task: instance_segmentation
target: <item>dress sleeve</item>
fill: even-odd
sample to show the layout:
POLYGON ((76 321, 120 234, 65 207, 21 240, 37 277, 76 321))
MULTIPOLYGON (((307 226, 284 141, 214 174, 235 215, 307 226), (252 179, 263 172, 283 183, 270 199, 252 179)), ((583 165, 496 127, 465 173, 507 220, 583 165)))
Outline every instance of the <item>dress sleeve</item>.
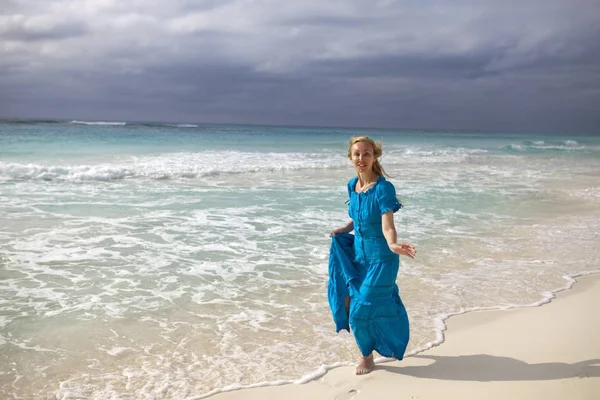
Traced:
POLYGON ((394 213, 399 210, 402 206, 396 197, 396 193, 394 185, 390 181, 385 181, 378 185, 377 190, 377 198, 379 205, 380 210, 382 215, 389 211, 393 211, 394 213))

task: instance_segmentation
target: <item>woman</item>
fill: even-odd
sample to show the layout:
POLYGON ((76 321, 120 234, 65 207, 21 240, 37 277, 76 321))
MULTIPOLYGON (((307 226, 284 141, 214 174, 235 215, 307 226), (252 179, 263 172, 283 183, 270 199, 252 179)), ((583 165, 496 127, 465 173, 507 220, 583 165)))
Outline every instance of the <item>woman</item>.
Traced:
POLYGON ((345 313, 362 356, 356 369, 358 375, 369 373, 374 367, 373 353, 374 349, 383 356, 402 359, 409 339, 409 324, 406 311, 400 299, 397 286, 395 282, 399 267, 399 255, 415 258, 416 250, 412 244, 398 243, 393 214, 403 206, 397 200, 394 185, 385 179, 385 172, 378 160, 382 153, 381 145, 366 136, 352 137, 349 144, 348 156, 358 175, 349 181, 348 186, 350 221, 344 226, 332 231, 332 252, 330 256, 330 304, 336 318, 331 296, 333 276, 337 275, 346 286, 344 297, 345 313), (345 252, 335 250, 337 254, 345 254, 349 262, 332 262, 333 250, 346 246, 345 252), (349 235, 353 230, 355 235, 349 235))

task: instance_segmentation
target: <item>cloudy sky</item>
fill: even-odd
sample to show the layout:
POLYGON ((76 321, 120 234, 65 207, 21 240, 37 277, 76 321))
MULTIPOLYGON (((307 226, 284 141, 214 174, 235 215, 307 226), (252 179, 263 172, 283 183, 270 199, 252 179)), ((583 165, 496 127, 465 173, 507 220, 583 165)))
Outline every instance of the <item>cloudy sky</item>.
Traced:
POLYGON ((0 118, 53 118, 122 121, 200 122, 442 129, 469 129, 561 131, 600 131, 600 0, 139 0, 0 0, 0 118))

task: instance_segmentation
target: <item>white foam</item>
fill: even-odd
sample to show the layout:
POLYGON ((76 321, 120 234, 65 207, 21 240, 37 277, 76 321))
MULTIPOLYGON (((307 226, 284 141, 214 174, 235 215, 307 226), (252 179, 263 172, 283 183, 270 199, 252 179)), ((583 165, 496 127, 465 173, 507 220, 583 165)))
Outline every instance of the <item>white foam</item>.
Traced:
POLYGON ((193 124, 176 124, 174 125, 168 125, 171 126, 182 128, 196 128, 200 126, 193 124))
POLYGON ((381 159, 382 165, 390 165, 435 164, 444 164, 448 163, 461 164, 474 158, 485 157, 489 152, 484 149, 476 149, 457 147, 459 148, 442 148, 430 146, 429 147, 417 146, 403 148, 399 150, 386 151, 385 155, 381 159))
POLYGON ((137 350, 127 347, 114 347, 108 350, 104 349, 106 352, 108 354, 112 356, 117 356, 125 352, 130 351, 135 351, 137 350))
POLYGON ((592 200, 600 200, 600 187, 589 187, 589 188, 574 190, 576 191, 571 191, 570 190, 569 195, 575 197, 579 197, 592 200))
POLYGON ((296 380, 288 380, 266 381, 247 385, 243 385, 238 383, 226 386, 226 387, 214 389, 206 393, 200 395, 189 397, 189 400, 200 400, 214 395, 220 393, 260 387, 274 386, 278 386, 290 384, 304 384, 324 376, 329 370, 340 367, 354 365, 350 362, 338 362, 328 365, 323 365, 316 370, 296 380))
POLYGON ((315 170, 337 168, 347 165, 347 161, 338 155, 336 158, 323 160, 322 156, 300 153, 271 153, 265 154, 228 151, 219 153, 212 152, 204 153, 173 153, 157 156, 132 157, 124 162, 115 162, 85 165, 57 165, 27 164, 0 162, 0 177, 4 180, 30 180, 53 181, 108 181, 143 178, 156 180, 175 179, 187 179, 225 175, 280 171, 315 170))
POLYGON ((580 145, 577 141, 573 140, 566 140, 558 142, 534 141, 526 141, 522 143, 518 144, 510 144, 503 147, 504 149, 517 151, 521 152, 525 152, 531 150, 535 150, 540 151, 544 150, 549 151, 571 151, 594 150, 598 148, 593 147, 589 147, 584 145, 580 145))
POLYGON ((45 348, 39 345, 30 346, 25 342, 15 342, 14 340, 10 340, 11 344, 24 350, 28 350, 38 352, 56 353, 60 353, 60 350, 54 349, 45 348))
POLYGON ((74 120, 70 122, 71 124, 88 125, 109 126, 124 126, 128 123, 124 122, 120 122, 104 121, 82 121, 74 120))

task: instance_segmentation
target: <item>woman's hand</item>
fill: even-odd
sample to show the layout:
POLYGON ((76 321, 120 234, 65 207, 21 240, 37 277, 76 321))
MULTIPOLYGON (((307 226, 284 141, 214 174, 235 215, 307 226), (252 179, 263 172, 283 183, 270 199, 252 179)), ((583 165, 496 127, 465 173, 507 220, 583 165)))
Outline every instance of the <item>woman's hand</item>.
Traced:
POLYGON ((339 233, 349 233, 354 229, 354 225, 352 220, 350 220, 346 225, 340 228, 335 229, 331 231, 330 236, 334 236, 338 234, 339 233))
POLYGON ((335 236, 339 233, 347 233, 347 231, 346 227, 341 227, 343 228, 338 228, 331 231, 330 236, 335 236))
POLYGON ((389 245, 391 251, 397 254, 407 256, 413 259, 416 255, 416 249, 414 245, 407 243, 394 243, 389 245))

